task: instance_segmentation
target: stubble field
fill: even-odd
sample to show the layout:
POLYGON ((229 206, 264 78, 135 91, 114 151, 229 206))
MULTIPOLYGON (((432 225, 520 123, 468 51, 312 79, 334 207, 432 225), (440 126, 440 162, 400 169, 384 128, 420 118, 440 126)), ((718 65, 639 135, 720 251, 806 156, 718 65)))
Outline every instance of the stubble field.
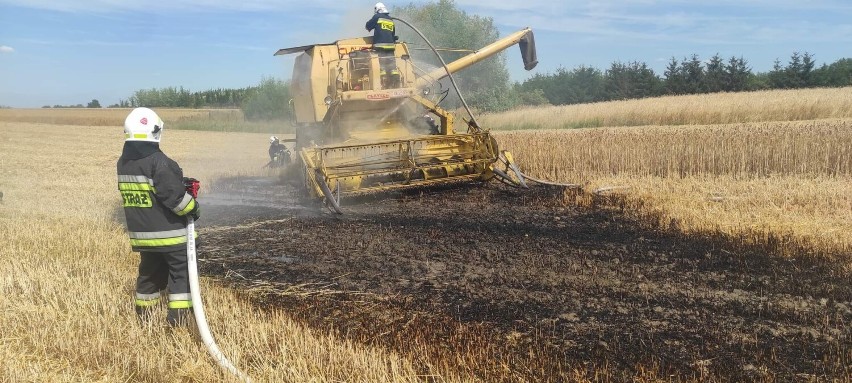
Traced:
MULTIPOLYGON (((686 126, 641 126, 597 129, 502 132, 496 135, 502 146, 514 151, 523 169, 535 177, 584 184, 584 191, 539 186, 527 191, 492 183, 403 193, 346 202, 346 216, 325 214, 318 205, 296 198, 297 188, 265 171, 265 134, 166 131, 163 149, 180 163, 188 175, 202 179, 202 268, 206 302, 214 333, 227 354, 257 381, 807 381, 845 381, 852 376, 850 245, 852 120, 825 111, 850 110, 848 99, 805 94, 755 95, 749 105, 774 105, 788 99, 789 117, 782 121, 704 121, 686 126), (813 97, 836 100, 808 118, 793 118, 799 105, 814 105, 813 97)), ((0 191, 4 192, 0 223, 4 245, 0 250, 0 301, 7 309, 0 317, 1 381, 214 381, 224 378, 190 331, 138 326, 132 315, 131 295, 136 258, 126 245, 114 183, 114 162, 120 151, 120 128, 5 121, 0 117, 0 191)), ((661 101, 659 114, 671 113, 672 102, 661 101)), ((721 108, 710 115, 738 115, 721 108)), ((725 105, 725 94, 715 104, 725 105)))

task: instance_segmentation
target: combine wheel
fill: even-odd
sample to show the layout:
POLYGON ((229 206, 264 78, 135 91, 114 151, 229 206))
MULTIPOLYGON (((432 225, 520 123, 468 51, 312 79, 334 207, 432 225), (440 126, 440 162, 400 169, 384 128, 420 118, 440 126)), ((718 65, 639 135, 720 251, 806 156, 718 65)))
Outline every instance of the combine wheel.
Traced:
POLYGON ((339 204, 340 200, 340 192, 339 181, 336 187, 337 195, 335 195, 329 187, 322 172, 316 169, 315 177, 316 181, 323 193, 324 197, 325 204, 328 209, 334 213, 339 214, 343 214, 339 204))

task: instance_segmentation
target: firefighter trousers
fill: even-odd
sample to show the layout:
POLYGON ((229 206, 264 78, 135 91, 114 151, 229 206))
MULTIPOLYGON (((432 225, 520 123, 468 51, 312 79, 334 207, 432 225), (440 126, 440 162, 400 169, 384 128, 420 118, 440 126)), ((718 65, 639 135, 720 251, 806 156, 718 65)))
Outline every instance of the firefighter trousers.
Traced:
POLYGON ((135 304, 137 308, 146 308, 159 304, 162 290, 167 289, 168 293, 168 309, 188 309, 192 307, 190 292, 186 249, 173 252, 141 252, 136 285, 136 297, 135 304))

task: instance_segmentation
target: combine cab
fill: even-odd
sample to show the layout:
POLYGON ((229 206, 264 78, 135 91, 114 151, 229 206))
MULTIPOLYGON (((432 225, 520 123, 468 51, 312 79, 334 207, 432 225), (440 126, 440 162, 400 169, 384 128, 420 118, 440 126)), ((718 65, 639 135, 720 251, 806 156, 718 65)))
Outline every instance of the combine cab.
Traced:
POLYGON ((536 65, 533 35, 531 29, 524 29, 437 69, 425 71, 412 61, 407 43, 397 43, 394 56, 381 57, 371 50, 372 42, 370 37, 348 39, 329 44, 319 44, 282 49, 274 55, 297 54, 291 83, 292 101, 297 127, 294 150, 297 165, 303 169, 305 186, 309 194, 324 199, 329 207, 339 213, 341 197, 373 192, 469 180, 486 180, 496 176, 516 184, 523 184, 523 178, 511 161, 511 155, 500 151, 496 142, 487 130, 480 128, 473 117, 461 123, 449 112, 438 105, 439 95, 432 92, 440 80, 516 44, 520 45, 526 69, 530 70, 536 65))

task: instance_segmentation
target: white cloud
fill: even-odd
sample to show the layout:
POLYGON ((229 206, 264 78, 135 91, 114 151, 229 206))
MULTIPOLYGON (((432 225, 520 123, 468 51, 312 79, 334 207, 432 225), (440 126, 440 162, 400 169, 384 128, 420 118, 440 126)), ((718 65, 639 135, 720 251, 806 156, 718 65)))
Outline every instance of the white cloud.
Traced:
POLYGON ((1 45, 0 45, 0 53, 14 53, 15 49, 9 46, 1 45))

